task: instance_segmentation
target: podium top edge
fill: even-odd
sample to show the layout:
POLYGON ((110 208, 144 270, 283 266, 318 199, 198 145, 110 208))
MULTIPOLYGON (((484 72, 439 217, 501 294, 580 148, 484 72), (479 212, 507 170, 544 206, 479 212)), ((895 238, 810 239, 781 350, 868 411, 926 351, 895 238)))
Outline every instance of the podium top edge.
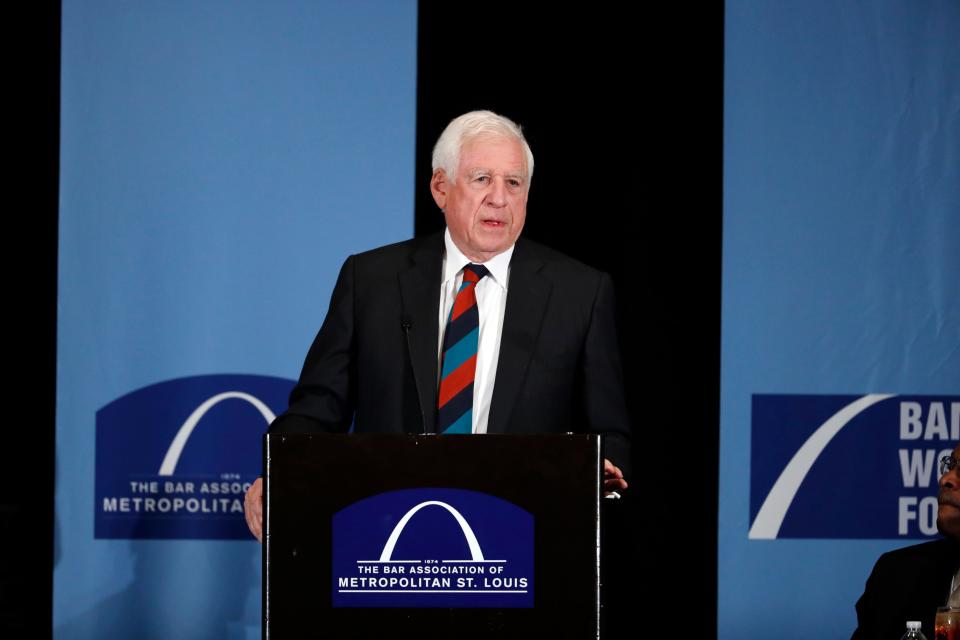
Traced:
POLYGON ((408 440, 459 439, 474 438, 524 440, 563 440, 580 441, 599 440, 602 436, 598 434, 568 433, 560 434, 553 433, 535 434, 454 434, 447 435, 430 433, 418 434, 382 434, 374 433, 356 434, 352 433, 340 434, 317 432, 319 433, 279 433, 273 434, 268 432, 264 434, 266 442, 277 441, 283 442, 288 439, 299 441, 318 439, 359 439, 370 440, 379 439, 408 440))

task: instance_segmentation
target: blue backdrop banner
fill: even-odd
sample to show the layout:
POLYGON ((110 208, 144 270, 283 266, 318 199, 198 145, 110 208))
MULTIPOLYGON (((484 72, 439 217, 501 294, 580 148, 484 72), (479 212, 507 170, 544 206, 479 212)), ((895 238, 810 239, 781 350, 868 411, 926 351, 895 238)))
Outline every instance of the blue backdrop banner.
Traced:
POLYGON ((724 191, 718 636, 722 639, 849 637, 856 624, 854 605, 879 554, 934 535, 937 458, 956 444, 960 418, 960 250, 960 20, 957 2, 755 2, 727 0, 725 40, 724 191))
POLYGON ((757 540, 791 538, 927 538, 936 534, 938 460, 952 453, 953 443, 960 439, 960 396, 947 397, 903 396, 876 394, 860 396, 754 394, 752 404, 750 525, 749 538, 757 540), (870 473, 851 473, 851 465, 869 468, 870 473))
POLYGON ((54 583, 54 636, 60 638, 260 638, 260 547, 244 529, 241 500, 246 487, 259 474, 261 437, 269 420, 286 407, 286 397, 324 314, 340 265, 348 254, 411 237, 413 231, 416 44, 416 2, 385 0, 350 3, 222 1, 141 3, 66 1, 62 11, 61 176, 57 409, 56 549, 54 583))

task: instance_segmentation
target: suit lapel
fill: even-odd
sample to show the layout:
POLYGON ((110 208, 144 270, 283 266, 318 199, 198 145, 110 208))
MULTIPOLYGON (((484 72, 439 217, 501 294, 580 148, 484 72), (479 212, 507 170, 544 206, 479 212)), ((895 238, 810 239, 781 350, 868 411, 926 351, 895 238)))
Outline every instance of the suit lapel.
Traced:
POLYGON ((411 266, 398 274, 404 315, 410 320, 409 336, 412 360, 419 389, 420 401, 427 433, 435 431, 437 397, 438 355, 438 317, 443 249, 443 235, 428 237, 413 253, 411 266))
POLYGON ((501 336, 500 351, 487 429, 487 433, 504 433, 507 429, 518 392, 522 385, 539 336, 543 318, 552 288, 552 284, 539 273, 543 262, 531 254, 529 245, 519 240, 512 255, 506 306, 501 336))
POLYGON ((953 577, 960 566, 960 543, 946 538, 939 541, 937 557, 933 561, 931 571, 936 575, 935 579, 922 586, 930 591, 928 602, 938 601, 945 604, 951 593, 950 589, 953 577))

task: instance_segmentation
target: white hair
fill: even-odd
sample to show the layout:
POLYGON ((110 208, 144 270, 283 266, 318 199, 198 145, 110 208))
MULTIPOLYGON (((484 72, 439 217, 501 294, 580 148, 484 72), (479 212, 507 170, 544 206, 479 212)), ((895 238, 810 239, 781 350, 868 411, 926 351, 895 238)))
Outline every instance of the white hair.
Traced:
POLYGON ((520 142, 524 150, 526 165, 526 184, 528 190, 534 167, 534 160, 532 152, 519 126, 510 119, 487 110, 479 110, 466 113, 452 120, 439 137, 433 149, 432 162, 433 172, 443 169, 451 183, 455 183, 462 147, 470 141, 485 137, 514 139, 520 142))

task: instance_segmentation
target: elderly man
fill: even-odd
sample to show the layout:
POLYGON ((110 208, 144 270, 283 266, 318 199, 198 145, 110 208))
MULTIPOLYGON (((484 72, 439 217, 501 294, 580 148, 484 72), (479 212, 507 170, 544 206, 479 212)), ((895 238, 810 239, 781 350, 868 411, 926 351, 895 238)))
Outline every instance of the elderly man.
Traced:
MULTIPOLYGON (((605 491, 625 490, 624 470, 629 463, 629 424, 625 404, 615 328, 611 278, 568 257, 520 237, 535 160, 519 127, 509 119, 485 110, 463 114, 450 123, 435 144, 430 190, 446 221, 445 233, 399 243, 349 257, 341 269, 326 318, 308 354, 288 409, 270 426, 271 433, 310 432, 346 432, 353 423, 355 433, 498 433, 591 432, 605 435, 605 491)), ((249 490, 245 504, 248 524, 256 537, 261 538, 262 486, 259 480, 249 490)))
POLYGON ((854 631, 853 640, 884 639, 900 637, 904 633, 906 621, 920 620, 926 636, 933 640, 933 623, 937 607, 945 605, 960 606, 960 466, 960 443, 951 455, 942 459, 937 524, 938 529, 945 538, 886 553, 879 558, 867 582, 865 591, 857 603, 858 628, 854 631))

